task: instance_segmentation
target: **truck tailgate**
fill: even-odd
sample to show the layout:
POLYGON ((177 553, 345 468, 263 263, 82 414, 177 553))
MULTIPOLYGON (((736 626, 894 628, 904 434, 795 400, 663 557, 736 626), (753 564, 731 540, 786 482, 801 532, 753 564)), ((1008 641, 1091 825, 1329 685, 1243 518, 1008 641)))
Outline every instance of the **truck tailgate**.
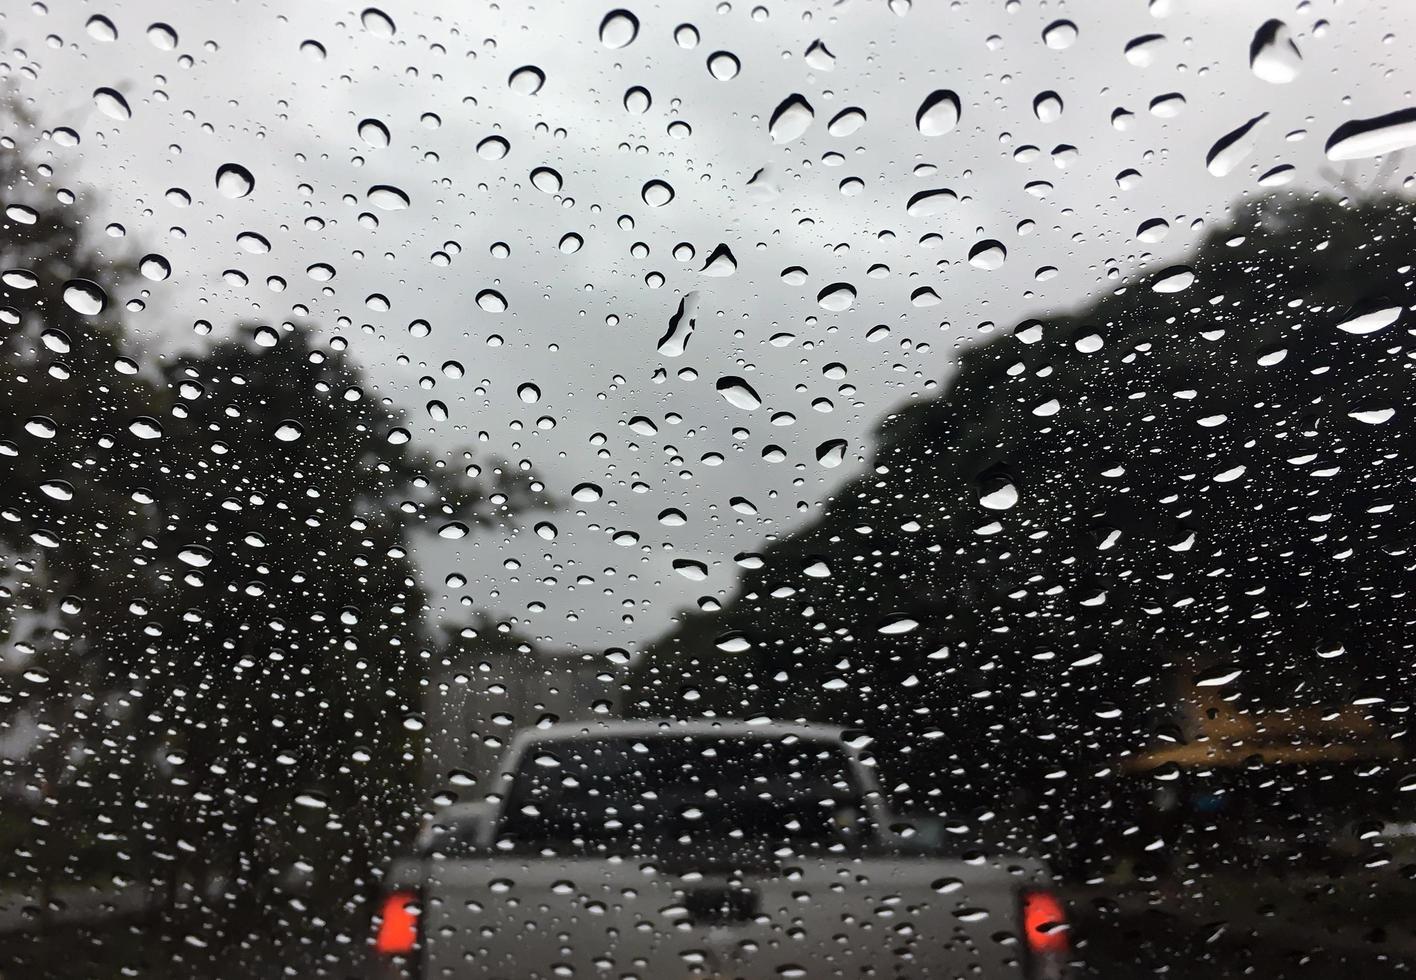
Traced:
POLYGON ((439 862, 430 869, 424 902, 425 977, 531 978, 588 977, 659 980, 694 977, 737 978, 832 977, 969 978, 1021 977, 1024 954, 1018 932, 1020 879, 999 868, 932 859, 813 856, 754 872, 682 873, 650 861, 605 859, 481 858, 439 862))

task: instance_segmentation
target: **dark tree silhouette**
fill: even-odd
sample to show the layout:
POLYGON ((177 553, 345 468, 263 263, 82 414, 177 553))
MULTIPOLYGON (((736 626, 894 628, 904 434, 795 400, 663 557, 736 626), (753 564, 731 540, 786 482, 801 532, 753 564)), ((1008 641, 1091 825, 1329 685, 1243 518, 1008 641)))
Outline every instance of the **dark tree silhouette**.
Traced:
POLYGON ((1413 391, 1407 341, 1416 213, 1405 199, 1346 201, 1293 195, 1254 203, 1208 236, 1183 266, 1127 283, 1077 313, 1021 324, 1014 334, 968 349, 945 393, 885 418, 878 430, 874 470, 841 489, 814 524, 771 545, 722 612, 692 612, 651 648, 636 672, 641 713, 773 714, 836 721, 872 731, 902 806, 960 813, 1026 792, 1032 805, 1066 816, 1095 810, 1126 756, 1149 744, 1176 692, 1241 671, 1220 693, 1250 707, 1346 706, 1401 689, 1410 667, 1413 391), (723 653, 716 644, 736 633, 752 643, 745 653, 723 653))

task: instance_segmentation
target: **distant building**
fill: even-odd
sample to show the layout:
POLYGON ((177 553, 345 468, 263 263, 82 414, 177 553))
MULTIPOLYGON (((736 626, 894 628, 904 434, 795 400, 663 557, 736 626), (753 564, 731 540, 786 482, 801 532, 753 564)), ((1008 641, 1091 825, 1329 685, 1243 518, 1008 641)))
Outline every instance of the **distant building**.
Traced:
POLYGON ((625 668, 614 664, 600 653, 542 651, 514 635, 490 627, 463 631, 462 636, 453 638, 440 654, 440 661, 428 677, 423 698, 425 721, 424 783, 430 792, 452 791, 463 801, 486 791, 506 745, 516 730, 545 723, 619 717, 625 668))

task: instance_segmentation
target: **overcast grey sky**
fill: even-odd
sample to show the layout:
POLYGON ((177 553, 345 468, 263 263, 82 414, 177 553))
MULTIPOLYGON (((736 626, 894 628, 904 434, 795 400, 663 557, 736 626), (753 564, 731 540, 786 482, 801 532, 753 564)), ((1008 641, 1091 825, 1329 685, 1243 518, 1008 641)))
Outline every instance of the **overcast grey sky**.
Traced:
MULTIPOLYGON (((455 542, 435 540, 419 550, 434 601, 454 611, 459 595, 553 647, 634 646, 653 637, 698 596, 731 594, 735 556, 801 524, 870 459, 869 429, 893 406, 938 392, 962 347, 1028 317, 1070 308, 1176 258, 1276 167, 1291 166, 1294 186, 1329 187, 1323 143, 1337 125, 1411 105, 1413 8, 1398 3, 1193 0, 1066 2, 627 2, 639 25, 631 43, 612 49, 599 36, 612 3, 385 3, 380 16, 332 2, 54 2, 0 6, 6 73, 46 126, 73 128, 80 145, 46 144, 56 186, 91 187, 98 196, 93 232, 120 221, 134 250, 164 254, 174 271, 129 321, 151 355, 191 339, 191 321, 209 319, 220 337, 247 321, 343 335, 380 393, 407 406, 418 443, 528 461, 565 507, 455 542), (1279 58, 1257 77, 1249 44, 1269 17, 1285 22, 1302 61, 1279 58), (1264 112, 1249 153, 1222 177, 1205 167, 1217 139, 1264 112), (956 92, 961 112, 953 130, 929 136, 915 124, 922 103, 935 89, 956 92), (656 348, 682 298, 696 291, 696 327, 681 357, 656 348), (774 109, 796 94, 813 109, 804 133, 783 141, 768 131, 774 109), (227 162, 248 168, 256 187, 238 200, 218 193, 214 174, 227 162), (763 404, 744 410, 715 390, 721 376, 745 378, 763 404), (957 196, 935 214, 909 214, 911 196, 941 188, 957 196), (1007 248, 1001 268, 970 265, 970 249, 991 238, 1007 248), (850 309, 823 309, 817 293, 835 282, 855 287, 850 309), (101 86, 123 93, 132 118, 113 119, 92 95, 101 86), (731 275, 705 275, 704 264, 720 243, 737 258, 731 275), (386 184, 407 194, 408 208, 386 211, 368 189, 386 184), (853 133, 833 136, 827 123, 852 106, 865 116, 853 133), (838 438, 849 448, 837 468, 818 462, 817 446, 838 438), (671 567, 682 556, 707 564, 707 581, 689 581, 671 567), (647 181, 670 184, 674 199, 656 208, 643 200, 647 181), (715 52, 730 52, 741 70, 724 80, 709 69, 715 52), (271 242, 269 254, 249 254, 236 239, 249 230, 271 242), (626 108, 626 91, 640 85, 653 101, 642 113, 626 108), (1142 241, 1137 228, 1155 218, 1170 224, 1164 238, 1142 241), (450 418, 435 422, 422 408, 431 397, 447 403, 450 418), (504 312, 478 306, 485 289, 506 297, 504 312), (581 482, 604 488, 598 501, 571 499, 581 482), (557 171, 561 187, 532 179, 536 167, 557 171), (667 507, 684 512, 683 527, 658 522, 667 507), (327 283, 306 274, 318 262, 336 270, 327 283), (467 576, 465 589, 443 588, 449 570, 467 576), (911 301, 922 286, 935 290, 937 306, 911 301), (542 519, 558 528, 554 541, 532 532, 542 519), (784 461, 762 459, 769 443, 785 449, 784 461), (179 208, 167 189, 185 189, 192 203, 179 208), (451 359, 466 367, 461 379, 440 370, 451 359), (572 232, 584 245, 570 254, 560 244, 572 232), (425 338, 409 334, 414 319, 432 326, 425 338), (510 145, 498 159, 489 136, 510 145)), ((1375 160, 1335 165, 1359 185, 1378 172, 1375 160)))

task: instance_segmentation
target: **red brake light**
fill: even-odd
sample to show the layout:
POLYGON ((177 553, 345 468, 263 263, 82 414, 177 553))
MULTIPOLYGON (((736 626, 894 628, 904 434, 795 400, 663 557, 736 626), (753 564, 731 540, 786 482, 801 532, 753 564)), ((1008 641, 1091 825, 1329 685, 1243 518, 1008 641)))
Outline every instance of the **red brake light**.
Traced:
POLYGON ((1030 891, 1023 895, 1022 915, 1025 938, 1029 950, 1035 954, 1066 954, 1070 947, 1065 909, 1056 895, 1046 891, 1030 891))
POLYGON ((406 954, 412 952, 418 940, 418 929, 417 894, 407 891, 397 891, 384 898, 381 910, 381 919, 376 938, 376 948, 379 953, 390 955, 406 954))

